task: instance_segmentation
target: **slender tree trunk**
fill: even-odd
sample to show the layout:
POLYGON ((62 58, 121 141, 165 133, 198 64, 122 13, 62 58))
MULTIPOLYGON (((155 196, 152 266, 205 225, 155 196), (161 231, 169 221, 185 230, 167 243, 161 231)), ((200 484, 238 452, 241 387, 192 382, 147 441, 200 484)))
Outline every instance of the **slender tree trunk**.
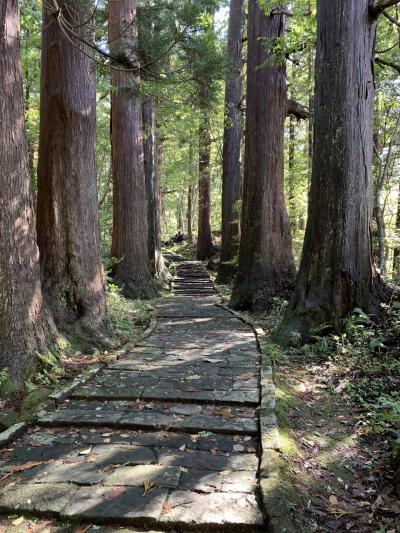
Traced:
POLYGON ((378 312, 385 289, 373 264, 371 236, 372 184, 372 138, 374 91, 373 70, 373 48, 375 36, 375 22, 369 14, 369 0, 339 0, 335 2, 318 0, 318 23, 316 69, 315 126, 314 156, 308 220, 300 270, 295 291, 278 335, 285 342, 307 340, 313 328, 324 325, 339 329, 343 320, 357 306, 368 312, 378 312))
POLYGON ((379 263, 379 268, 382 273, 386 272, 385 271, 386 263, 386 252, 385 247, 386 235, 386 231, 384 217, 384 213, 382 207, 381 194, 381 190, 378 183, 376 183, 374 189, 374 217, 376 222, 377 232, 378 251, 379 263))
MULTIPOLYGON (((400 276, 400 245, 398 240, 396 245, 394 248, 393 257, 393 267, 394 275, 400 276)), ((397 201, 397 212, 396 217, 395 232, 397 239, 400 240, 400 182, 399 185, 399 189, 397 201)))
MULTIPOLYGON (((34 159, 35 154, 34 150, 34 146, 27 135, 28 151, 28 155, 29 171, 32 180, 35 176, 34 159)), ((27 76, 26 80, 25 91, 25 96, 24 100, 25 106, 25 111, 26 117, 30 109, 31 89, 31 82, 27 76)))
MULTIPOLYGON (((41 70, 40 138, 39 147, 37 229, 43 279, 43 288, 59 323, 75 323, 78 318, 88 335, 97 334, 103 330, 106 320, 105 294, 99 237, 98 202, 95 159, 96 126, 95 122, 96 102, 95 78, 93 65, 85 54, 86 48, 73 37, 67 38, 61 29, 56 16, 45 2, 43 9, 43 24, 41 70)), ((91 2, 77 2, 73 0, 66 0, 61 7, 61 14, 69 24, 76 26, 86 20, 93 8, 91 2)), ((74 32, 83 32, 85 28, 79 27, 74 32)))
POLYGON ((199 206, 198 225, 197 258, 200 260, 205 260, 211 257, 214 249, 212 240, 211 225, 211 177, 210 170, 211 148, 211 139, 209 125, 209 120, 206 112, 203 109, 201 112, 199 128, 199 206))
POLYGON ((46 348, 45 334, 43 324, 42 299, 39 259, 29 174, 28 151, 24 120, 23 93, 21 67, 19 32, 19 0, 3 0, 0 4, 0 121, 1 126, 0 143, 0 331, 0 369, 8 368, 9 375, 18 386, 22 385, 34 365, 36 352, 43 352, 46 348))
MULTIPOLYGON (((146 192, 144 159, 142 103, 138 90, 140 80, 137 72, 130 70, 124 71, 120 69, 112 72, 112 84, 114 89, 111 100, 113 191, 113 227, 111 255, 118 260, 113 269, 113 277, 122 288, 125 295, 132 298, 149 297, 155 296, 156 292, 150 273, 148 246, 148 231, 146 207, 146 192)), ((138 64, 133 55, 137 40, 136 14, 137 0, 120 0, 108 2, 110 48, 113 54, 127 59, 131 65, 138 64)))
POLYGON ((239 247, 239 229, 238 214, 234 208, 240 197, 241 170, 240 165, 240 154, 242 133, 240 104, 242 96, 242 51, 244 16, 244 0, 231 0, 230 7, 228 37, 228 54, 232 64, 232 69, 226 82, 225 97, 225 121, 222 170, 222 203, 221 256, 217 280, 220 284, 226 282, 233 278, 235 270, 230 261, 237 255, 239 247))
POLYGON ((192 228, 192 221, 193 199, 193 188, 191 183, 188 184, 187 205, 187 231, 188 239, 191 243, 193 239, 192 228))
POLYGON ((148 237, 148 250, 150 262, 150 269, 153 275, 161 276, 161 272, 165 267, 161 250, 160 200, 159 202, 160 190, 160 173, 157 134, 156 111, 156 105, 153 99, 149 98, 143 103, 144 143, 144 159, 147 207, 148 237))
POLYGON ((296 231, 298 226, 297 222, 296 196, 295 189, 295 118, 290 114, 289 121, 289 140, 288 153, 288 173, 289 195, 289 216, 291 224, 292 231, 293 235, 296 231))
POLYGON ((256 0, 249 1, 247 101, 246 114, 246 142, 241 237, 238 271, 230 304, 235 308, 247 308, 260 299, 264 301, 283 289, 293 277, 295 270, 291 244, 290 221, 285 209, 284 196, 284 125, 287 109, 287 99, 285 69, 284 65, 272 64, 271 49, 275 38, 284 36, 286 17, 282 4, 274 6, 269 15, 265 15, 256 0))

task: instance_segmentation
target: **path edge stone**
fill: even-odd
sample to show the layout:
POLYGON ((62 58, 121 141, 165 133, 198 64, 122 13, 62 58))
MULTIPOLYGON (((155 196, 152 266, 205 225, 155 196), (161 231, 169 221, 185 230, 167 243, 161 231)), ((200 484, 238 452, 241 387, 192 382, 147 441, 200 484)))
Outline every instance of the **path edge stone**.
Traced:
POLYGON ((109 352, 103 361, 80 374, 74 380, 63 387, 54 391, 49 395, 48 400, 38 406, 35 412, 33 412, 27 420, 15 424, 0 433, 0 447, 7 445, 12 440, 18 437, 23 433, 42 416, 55 408, 57 403, 66 399, 77 388, 85 383, 94 376, 102 369, 118 359, 124 355, 153 333, 157 326, 157 316, 154 311, 151 317, 149 326, 142 332, 134 342, 129 342, 109 352))
POLYGON ((271 352, 272 344, 266 337, 264 330, 260 327, 246 314, 236 311, 221 303, 215 304, 224 309, 237 318, 251 327, 255 334, 261 355, 261 375, 260 388, 261 392, 260 415, 261 450, 260 469, 259 473, 260 489, 264 511, 268 519, 269 525, 268 531, 272 533, 296 533, 300 531, 295 525, 291 515, 290 504, 282 485, 281 472, 284 461, 280 445, 278 424, 275 411, 276 397, 276 389, 274 384, 271 352))
POLYGON ((2 432, 0 434, 0 447, 4 446, 4 445, 8 444, 9 441, 17 437, 24 432, 27 427, 28 427, 28 423, 24 422, 20 422, 13 425, 8 428, 2 432))

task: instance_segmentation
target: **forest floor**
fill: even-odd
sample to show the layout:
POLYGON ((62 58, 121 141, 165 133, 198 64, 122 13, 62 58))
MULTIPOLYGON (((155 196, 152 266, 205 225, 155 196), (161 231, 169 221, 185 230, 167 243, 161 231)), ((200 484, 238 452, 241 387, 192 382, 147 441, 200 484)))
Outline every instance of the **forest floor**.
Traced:
MULTIPOLYGON (((287 302, 277 298, 267 312, 259 312, 249 315, 256 324, 262 327, 271 340, 270 351, 274 369, 274 380, 277 390, 277 412, 280 432, 281 448, 285 461, 284 475, 286 489, 299 530, 307 532, 344 531, 364 533, 395 533, 400 531, 400 315, 397 305, 388 311, 387 321, 379 325, 373 324, 360 310, 350 319, 342 336, 315 337, 315 343, 299 348, 282 349, 272 341, 273 334, 283 315, 287 302)), ((226 286, 218 286, 225 301, 229 301, 231 288, 226 286)))

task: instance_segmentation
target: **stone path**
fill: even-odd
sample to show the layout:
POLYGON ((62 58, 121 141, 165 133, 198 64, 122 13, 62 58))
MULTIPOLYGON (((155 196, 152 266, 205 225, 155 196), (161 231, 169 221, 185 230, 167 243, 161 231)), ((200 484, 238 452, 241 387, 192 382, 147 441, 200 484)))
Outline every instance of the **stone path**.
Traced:
POLYGON ((7 513, 27 513, 54 517, 83 524, 116 524, 178 532, 193 530, 203 531, 254 532, 264 530, 263 515, 258 504, 259 430, 259 352, 254 334, 250 328, 220 307, 210 279, 201 265, 170 255, 177 269, 173 285, 174 296, 160 301, 157 307, 158 323, 154 332, 131 352, 102 370, 72 393, 56 410, 41 417, 38 424, 7 449, 1 451, 0 511, 7 513))

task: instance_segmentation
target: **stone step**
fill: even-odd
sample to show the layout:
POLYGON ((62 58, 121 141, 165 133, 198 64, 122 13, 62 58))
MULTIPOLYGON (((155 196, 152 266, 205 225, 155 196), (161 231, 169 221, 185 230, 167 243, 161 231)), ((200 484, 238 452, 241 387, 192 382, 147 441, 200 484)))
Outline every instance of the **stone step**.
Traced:
POLYGON ((239 532, 253 533, 263 530, 263 517, 254 495, 243 493, 226 493, 204 494, 191 491, 171 490, 156 486, 146 493, 143 487, 125 486, 112 487, 108 486, 81 487, 68 483, 45 483, 39 484, 27 483, 21 485, 8 487, 0 494, 0 511, 14 514, 18 508, 18 514, 25 513, 36 516, 52 516, 66 521, 96 524, 105 524, 109 523, 145 527, 158 527, 165 531, 177 528, 181 530, 186 527, 209 533, 213 531, 232 533, 239 532))
POLYGON ((1 453, 2 464, 0 473, 4 479, 0 497, 0 512, 50 516, 64 520, 95 524, 112 523, 116 525, 128 525, 182 532, 187 528, 207 532, 215 528, 219 531, 260 531, 262 516, 256 501, 258 458, 253 448, 255 440, 250 437, 209 435, 167 434, 115 431, 109 428, 93 429, 62 428, 45 431, 37 427, 1 453), (112 438, 118 442, 109 443, 112 438))
MULTIPOLYGON (((47 414, 38 419, 38 423, 45 426, 65 426, 72 425, 76 427, 91 426, 104 426, 135 429, 144 429, 154 431, 161 430, 198 433, 204 431, 209 431, 222 434, 237 434, 256 435, 258 431, 258 421, 256 417, 231 416, 228 409, 220 409, 220 416, 214 416, 210 414, 196 414, 179 414, 158 412, 144 410, 130 409, 128 405, 120 407, 108 401, 104 409, 95 402, 91 401, 75 401, 71 405, 47 414)), ((188 413, 190 413, 190 406, 186 406, 188 413)), ((185 412, 182 405, 181 413, 185 412)))

